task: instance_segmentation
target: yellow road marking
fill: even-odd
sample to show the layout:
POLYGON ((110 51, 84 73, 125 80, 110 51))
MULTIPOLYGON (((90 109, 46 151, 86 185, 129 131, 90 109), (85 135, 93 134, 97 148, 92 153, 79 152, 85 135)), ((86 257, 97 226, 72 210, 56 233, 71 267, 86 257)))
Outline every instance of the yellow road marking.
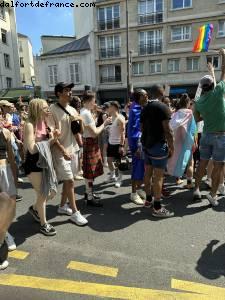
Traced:
POLYGON ((8 253, 10 254, 8 256, 11 258, 19 259, 20 260, 24 260, 29 254, 29 252, 22 251, 16 250, 8 253))
POLYGON ((68 264, 67 268, 70 269, 96 274, 100 275, 113 277, 117 277, 118 273, 118 268, 114 268, 103 266, 86 263, 76 261, 72 261, 68 264))
POLYGON ((35 277, 31 276, 2 274, 0 277, 0 285, 38 289, 49 291, 60 292, 85 295, 102 297, 106 298, 121 299, 144 300, 209 300, 213 299, 203 295, 178 292, 156 290, 131 287, 109 285, 93 283, 76 281, 65 280, 57 279, 51 279, 39 277, 35 277))
POLYGON ((188 292, 192 292, 201 294, 205 295, 210 296, 210 298, 214 300, 216 299, 221 300, 225 299, 225 289, 223 288, 213 286, 209 285, 180 280, 172 279, 171 283, 171 287, 174 289, 176 289, 188 292))

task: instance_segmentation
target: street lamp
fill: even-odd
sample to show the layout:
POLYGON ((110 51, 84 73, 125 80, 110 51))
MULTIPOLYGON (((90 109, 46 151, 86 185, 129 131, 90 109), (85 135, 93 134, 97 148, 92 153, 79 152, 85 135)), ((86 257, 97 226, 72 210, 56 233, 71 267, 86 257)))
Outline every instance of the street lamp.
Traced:
POLYGON ((127 48, 126 46, 127 58, 127 94, 126 92, 127 97, 126 101, 128 101, 130 94, 129 96, 130 79, 130 63, 129 46, 129 22, 128 5, 128 0, 126 0, 126 40, 127 48))

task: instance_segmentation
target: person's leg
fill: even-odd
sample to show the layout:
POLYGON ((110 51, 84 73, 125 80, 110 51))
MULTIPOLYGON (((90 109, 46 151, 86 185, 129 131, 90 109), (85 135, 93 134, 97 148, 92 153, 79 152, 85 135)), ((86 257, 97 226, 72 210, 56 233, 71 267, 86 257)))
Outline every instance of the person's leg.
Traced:
POLYGON ((217 162, 213 161, 214 165, 212 173, 212 184, 211 195, 213 198, 216 197, 219 185, 220 185, 221 179, 221 173, 223 172, 224 168, 224 163, 222 162, 217 162))
POLYGON ((151 165, 146 165, 145 168, 144 184, 145 188, 146 198, 146 204, 151 203, 152 203, 152 191, 151 193, 152 187, 152 181, 153 173, 153 169, 151 165))
POLYGON ((33 207, 38 213, 39 219, 40 217, 40 222, 41 226, 42 226, 47 223, 46 216, 46 197, 43 197, 41 193, 41 187, 42 177, 42 173, 40 172, 33 172, 29 174, 28 177, 37 195, 36 202, 33 207))
POLYGON ((212 178, 211 180, 213 168, 213 163, 212 159, 210 159, 207 167, 207 183, 211 188, 212 182, 212 178))
POLYGON ((74 213, 78 211, 76 204, 76 199, 74 191, 74 180, 72 179, 68 180, 65 180, 63 184, 64 185, 63 188, 64 194, 62 198, 61 203, 62 204, 66 197, 69 201, 69 204, 72 211, 74 213))
POLYGON ((113 158, 111 157, 107 157, 108 167, 111 173, 111 174, 115 174, 115 167, 113 163, 113 158))
POLYGON ((192 155, 191 157, 188 164, 186 172, 187 184, 187 188, 191 189, 192 187, 193 189, 193 184, 192 180, 193 181, 194 165, 194 160, 192 155))
POLYGON ((208 165, 209 160, 200 160, 199 166, 198 166, 195 178, 195 190, 199 190, 202 179, 206 174, 206 169, 208 165))

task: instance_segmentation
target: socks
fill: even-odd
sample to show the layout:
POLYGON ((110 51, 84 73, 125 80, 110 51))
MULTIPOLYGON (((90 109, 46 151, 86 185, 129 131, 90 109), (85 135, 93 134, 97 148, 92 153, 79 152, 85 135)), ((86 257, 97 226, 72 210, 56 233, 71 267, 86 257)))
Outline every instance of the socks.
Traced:
POLYGON ((94 193, 93 192, 93 181, 87 180, 85 180, 86 191, 87 195, 94 193))
POLYGON ((153 206, 155 210, 160 210, 161 208, 161 204, 159 199, 155 199, 154 202, 153 206))
POLYGON ((146 197, 146 201, 151 203, 153 200, 152 195, 147 195, 146 197))

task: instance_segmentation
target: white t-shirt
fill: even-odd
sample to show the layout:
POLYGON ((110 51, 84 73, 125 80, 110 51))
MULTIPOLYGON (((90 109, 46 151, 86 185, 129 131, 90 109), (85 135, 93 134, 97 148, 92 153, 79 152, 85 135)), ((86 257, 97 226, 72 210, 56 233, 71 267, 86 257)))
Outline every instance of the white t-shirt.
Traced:
MULTIPOLYGON (((68 154, 73 154, 78 151, 79 151, 79 147, 73 134, 71 130, 71 123, 70 116, 65 113, 57 104, 54 104, 50 106, 50 112, 52 113, 52 117, 48 119, 48 124, 51 128, 58 129, 59 129, 60 133, 61 133, 59 138, 58 139, 60 143, 64 147, 68 154)), ((78 113, 74 108, 69 105, 68 105, 64 108, 73 116, 79 115, 78 114, 78 113)), ((63 156, 62 152, 59 150, 57 146, 53 146, 53 153, 59 157, 63 156)))
POLYGON ((95 135, 85 126, 89 126, 90 125, 94 127, 96 126, 94 118, 90 110, 86 109, 87 108, 82 108, 80 114, 83 119, 84 125, 84 130, 83 137, 86 138, 95 138, 95 135))

